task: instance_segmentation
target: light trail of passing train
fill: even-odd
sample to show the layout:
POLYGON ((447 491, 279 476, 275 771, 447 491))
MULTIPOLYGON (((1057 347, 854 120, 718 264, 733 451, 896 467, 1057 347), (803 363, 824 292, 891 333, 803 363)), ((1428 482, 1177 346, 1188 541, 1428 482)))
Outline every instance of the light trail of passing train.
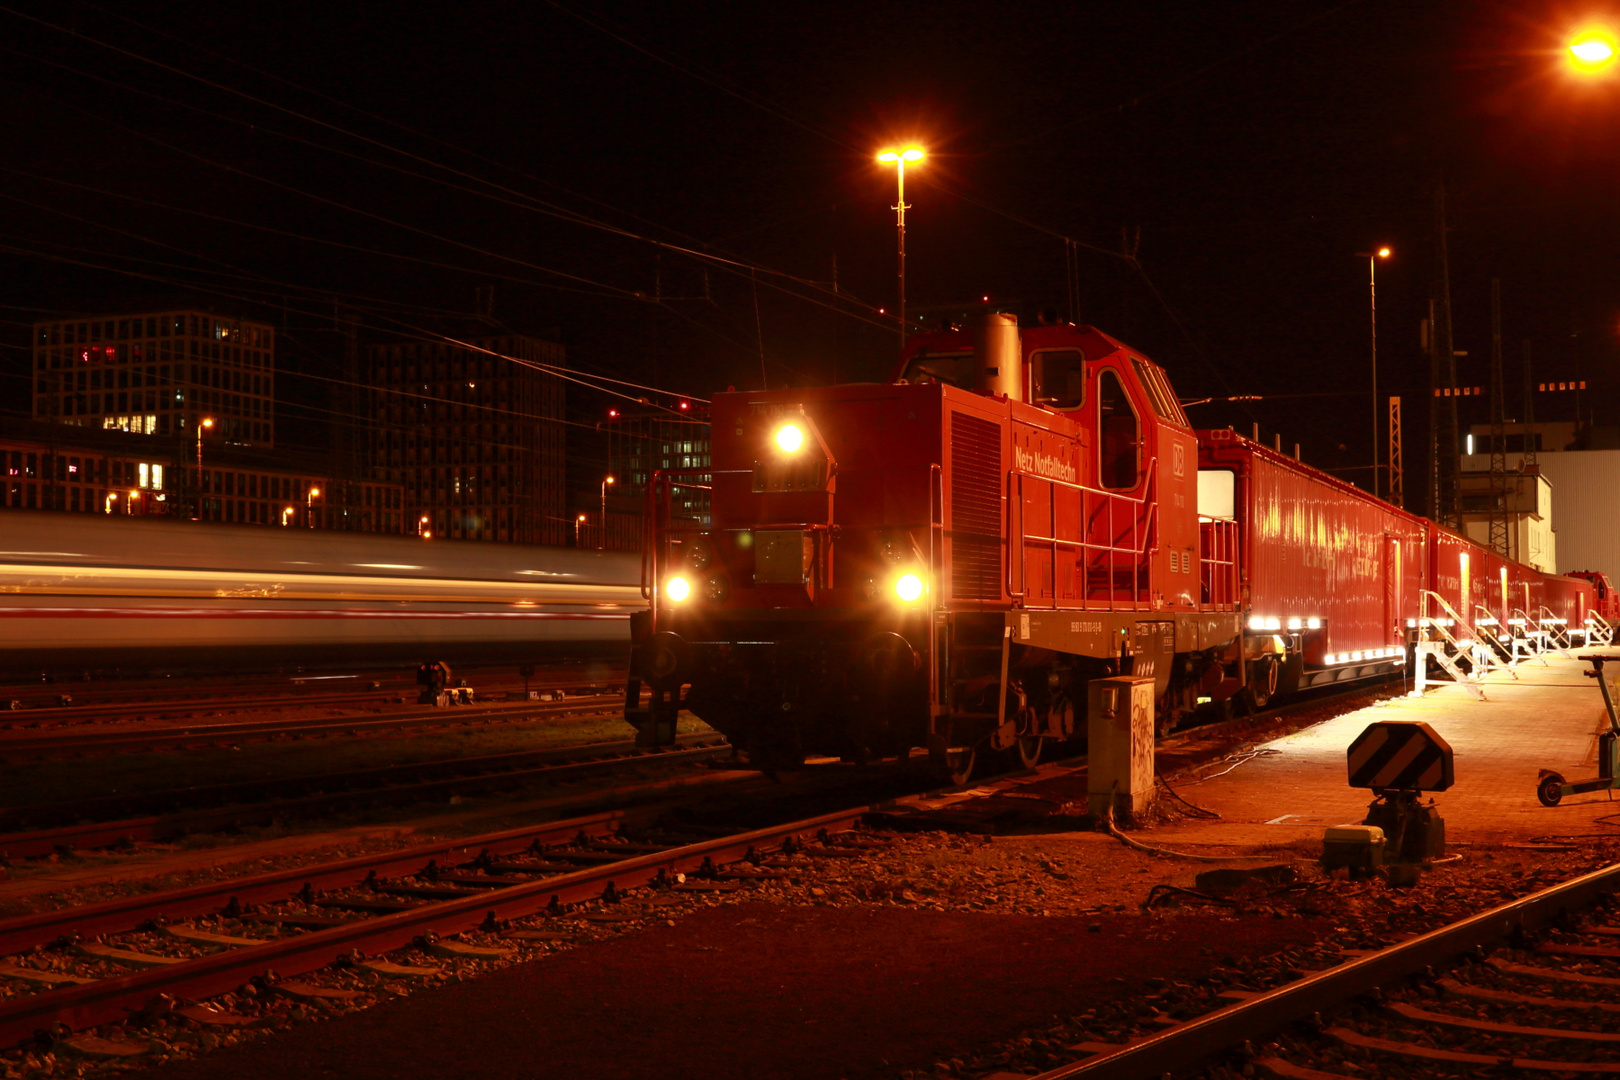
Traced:
POLYGON ((639 560, 634 554, 253 526, 234 526, 98 515, 0 510, 0 672, 28 672, 140 667, 185 670, 428 660, 518 661, 575 652, 617 652, 628 640, 628 615, 643 608, 639 560))

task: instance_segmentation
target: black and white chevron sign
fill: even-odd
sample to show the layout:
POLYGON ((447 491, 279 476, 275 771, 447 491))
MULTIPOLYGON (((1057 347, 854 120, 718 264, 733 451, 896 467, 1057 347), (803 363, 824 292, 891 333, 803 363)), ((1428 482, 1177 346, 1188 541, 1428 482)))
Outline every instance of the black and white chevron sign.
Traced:
POLYGON ((1454 783, 1452 750, 1449 745, 1424 722, 1404 721, 1384 721, 1369 725, 1350 745, 1347 753, 1350 786, 1378 789, 1421 791, 1444 791, 1454 783))

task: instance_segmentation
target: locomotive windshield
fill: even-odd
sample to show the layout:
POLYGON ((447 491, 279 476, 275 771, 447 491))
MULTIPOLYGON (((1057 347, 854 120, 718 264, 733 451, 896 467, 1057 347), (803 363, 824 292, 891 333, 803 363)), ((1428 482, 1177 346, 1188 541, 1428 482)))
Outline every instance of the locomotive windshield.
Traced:
POLYGON ((934 382, 946 383, 960 389, 973 389, 978 381, 977 368, 972 354, 965 352, 933 353, 923 350, 907 364, 903 377, 904 381, 915 384, 934 382))

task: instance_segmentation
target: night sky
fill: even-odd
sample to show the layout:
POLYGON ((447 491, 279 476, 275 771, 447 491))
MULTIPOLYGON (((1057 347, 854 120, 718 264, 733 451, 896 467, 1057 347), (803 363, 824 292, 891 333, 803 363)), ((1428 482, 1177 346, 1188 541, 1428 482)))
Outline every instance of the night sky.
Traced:
MULTIPOLYGON (((494 315, 511 329, 559 338, 575 366, 679 393, 883 378, 893 357, 894 249, 894 173, 871 160, 879 147, 914 138, 932 157, 908 172, 908 297, 914 311, 989 296, 1030 316, 1046 306, 1129 341, 1166 366, 1183 399, 1261 394, 1265 401, 1191 406, 1195 424, 1278 432, 1311 462, 1365 485, 1372 437, 1366 261, 1355 254, 1388 243, 1396 256, 1378 268, 1380 389, 1406 396, 1408 491, 1424 451, 1428 377, 1418 326, 1440 279, 1435 189, 1446 189, 1459 381, 1488 386, 1491 278, 1501 278, 1509 418, 1521 415, 1525 341, 1539 379, 1591 379, 1580 413, 1606 424, 1616 400, 1616 244, 1620 222, 1620 77, 1578 80, 1561 63, 1568 32, 1602 10, 1536 3, 921 4, 259 3, 0 3, 0 297, 4 414, 26 415, 28 322, 186 296, 277 323, 290 441, 321 446, 337 367, 333 308, 352 308, 374 341, 417 332, 473 310, 478 287, 495 286, 494 315)), ((569 415, 587 433, 614 399, 572 386, 569 415)), ((1570 394, 1537 396, 1536 419, 1574 419, 1577 401, 1570 394)), ((1468 402, 1462 421, 1489 419, 1484 402, 1468 402)))

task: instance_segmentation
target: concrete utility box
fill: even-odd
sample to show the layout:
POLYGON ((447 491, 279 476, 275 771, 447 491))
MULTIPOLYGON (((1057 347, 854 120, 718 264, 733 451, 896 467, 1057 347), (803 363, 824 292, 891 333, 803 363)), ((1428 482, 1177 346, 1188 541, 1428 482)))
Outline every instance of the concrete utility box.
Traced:
POLYGON ((1150 676, 1122 676, 1091 681, 1088 685, 1087 733, 1088 802, 1091 814, 1102 816, 1112 807, 1116 814, 1142 814, 1153 804, 1155 796, 1154 719, 1154 678, 1150 676))

